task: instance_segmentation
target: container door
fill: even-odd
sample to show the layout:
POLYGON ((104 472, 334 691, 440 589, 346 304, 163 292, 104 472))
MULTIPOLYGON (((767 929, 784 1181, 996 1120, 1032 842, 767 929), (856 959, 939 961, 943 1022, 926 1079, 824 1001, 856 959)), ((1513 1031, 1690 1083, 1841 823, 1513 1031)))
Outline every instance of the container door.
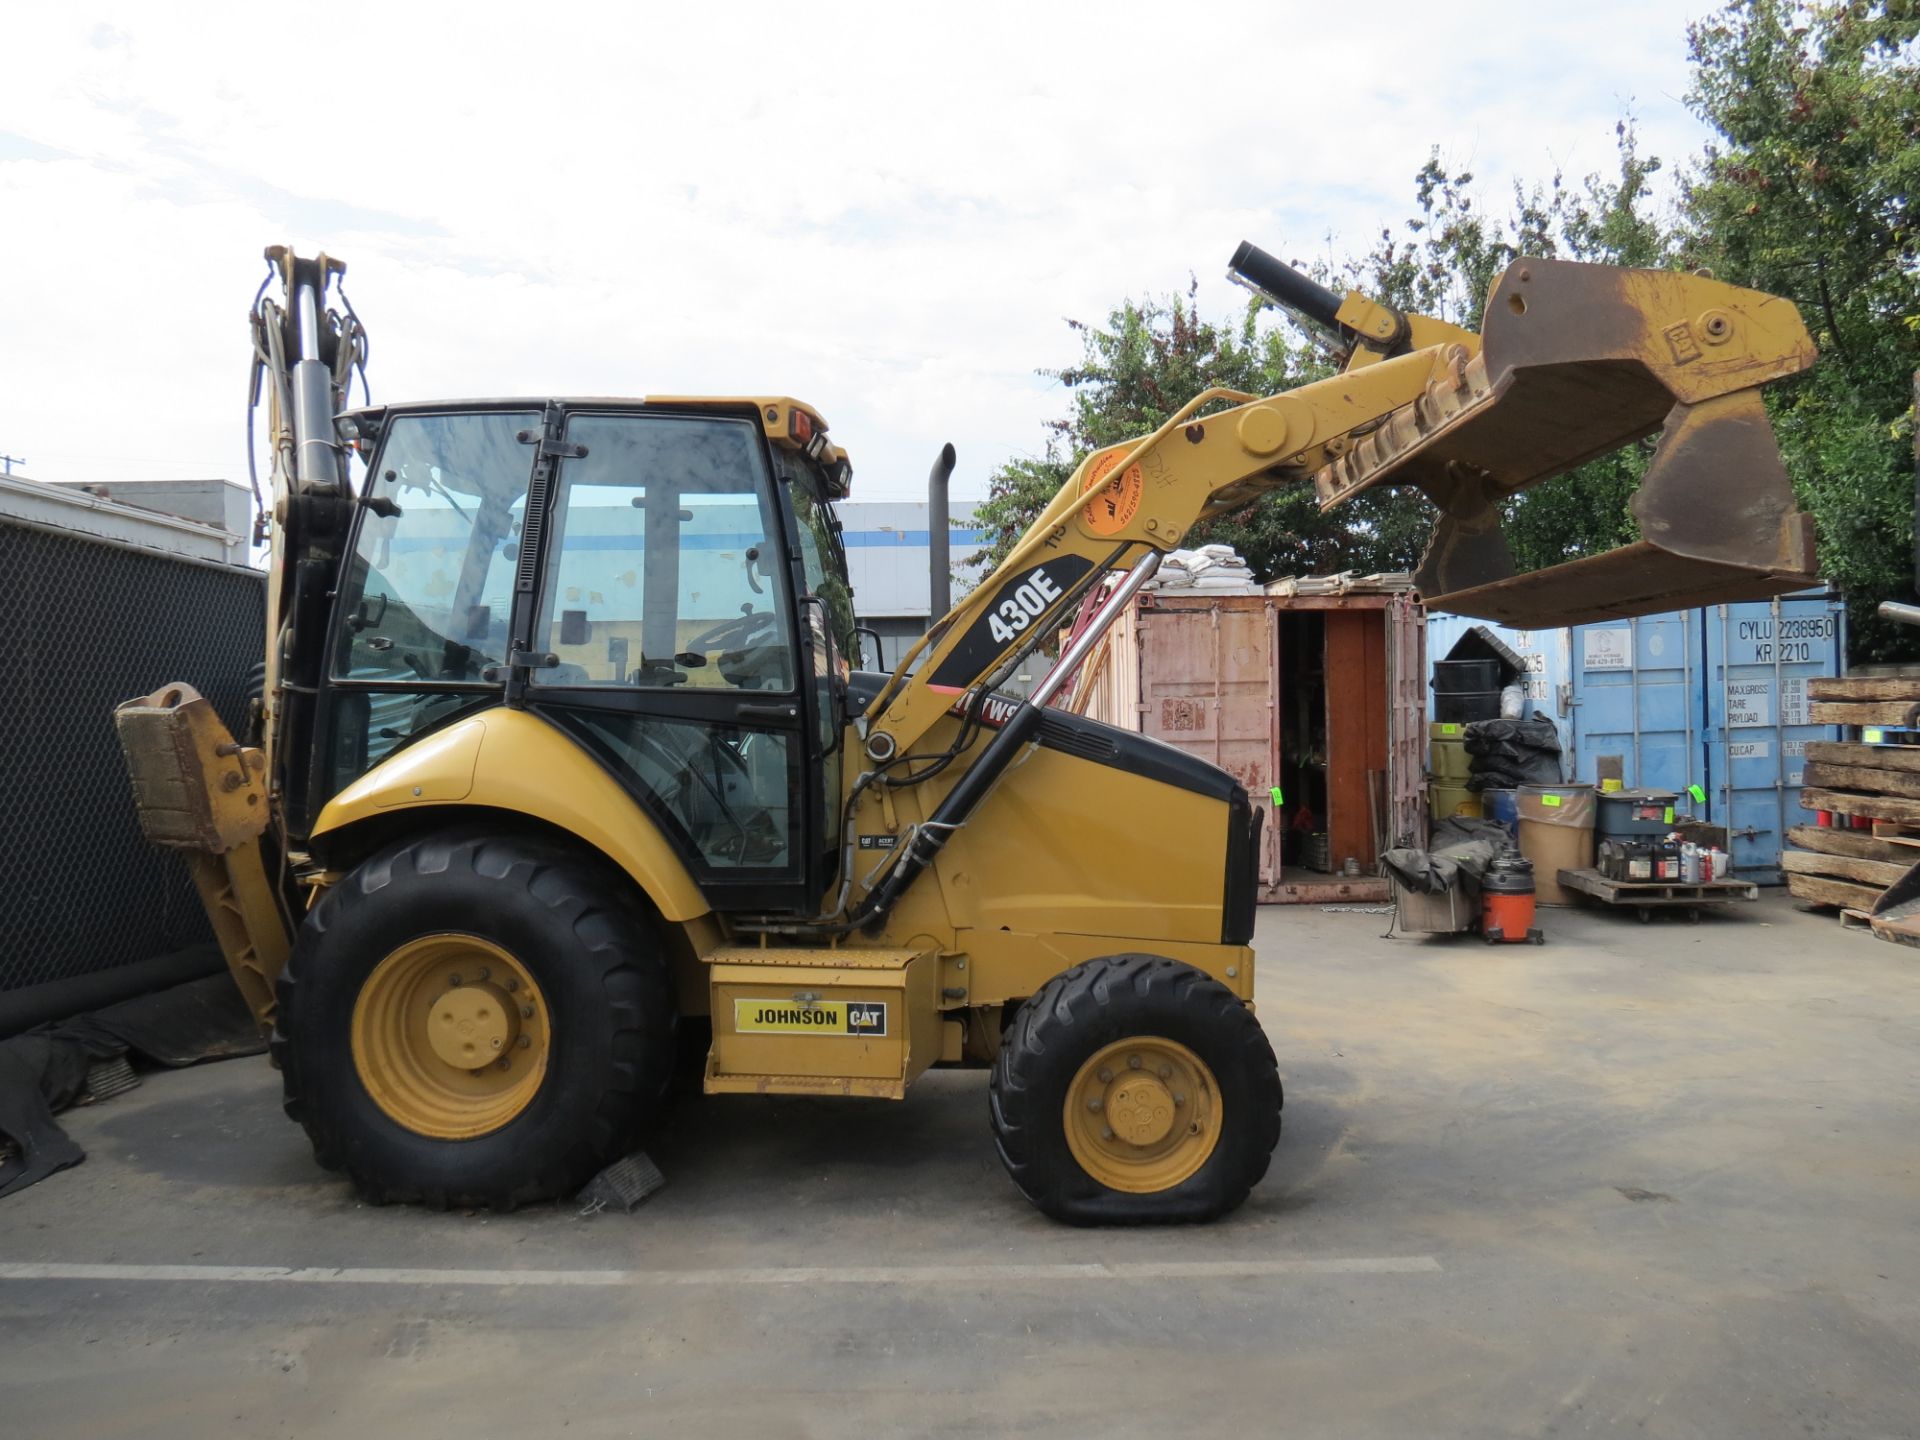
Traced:
POLYGON ((1845 649, 1844 606, 1825 592, 1805 594, 1708 608, 1701 614, 1707 655, 1703 787, 1709 795, 1712 822, 1729 827, 1733 867, 1747 879, 1781 884, 1780 856, 1787 830, 1815 819, 1798 802, 1807 741, 1840 738, 1840 727, 1808 724, 1807 679, 1842 674, 1845 649))
POLYGON ((1591 784, 1597 781, 1599 756, 1620 756, 1624 786, 1684 792, 1697 780, 1698 684, 1701 662, 1694 612, 1670 612, 1622 622, 1602 622, 1572 629, 1573 779, 1591 784))
POLYGON ((1385 614, 1387 648, 1389 727, 1388 781, 1390 813, 1389 843, 1398 843, 1404 838, 1422 844, 1428 832, 1424 775, 1426 764, 1427 627, 1423 610, 1411 594, 1393 596, 1385 614))
POLYGON ((1160 605, 1139 612, 1140 731, 1196 755, 1232 775, 1247 790, 1252 804, 1264 810, 1259 877, 1263 885, 1279 884, 1280 827, 1270 794, 1279 776, 1277 626, 1273 608, 1262 596, 1236 602, 1216 601, 1206 606, 1160 605))

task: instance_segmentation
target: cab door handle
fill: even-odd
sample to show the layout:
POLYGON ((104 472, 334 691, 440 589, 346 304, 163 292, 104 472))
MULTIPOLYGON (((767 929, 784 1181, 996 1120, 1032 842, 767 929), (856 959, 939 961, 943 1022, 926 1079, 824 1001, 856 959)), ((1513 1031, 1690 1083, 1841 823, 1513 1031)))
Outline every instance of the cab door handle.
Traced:
POLYGON ((735 707, 738 718, 745 720, 793 720, 798 718, 798 707, 793 702, 784 703, 742 703, 735 707))

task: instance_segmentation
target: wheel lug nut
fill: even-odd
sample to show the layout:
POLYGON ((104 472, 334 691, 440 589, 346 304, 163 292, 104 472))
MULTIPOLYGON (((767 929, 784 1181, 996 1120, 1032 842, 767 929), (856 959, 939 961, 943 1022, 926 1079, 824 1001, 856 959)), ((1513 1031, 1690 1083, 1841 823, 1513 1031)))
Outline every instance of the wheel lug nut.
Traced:
POLYGON ((532 1043, 530 1036, 523 1034, 518 1039, 517 1044, 518 1048, 525 1049, 530 1048, 532 1043))
POLYGON ((534 1011, 533 1006, 529 1004, 520 1006, 520 1013, 523 1018, 532 1018, 534 1011))
POLYGON ((497 1062, 497 1068, 503 1071, 509 1070, 512 1066, 509 1057, 503 1056, 497 1062))
POLYGON ((1176 1093, 1173 1097, 1173 1102, 1176 1107, 1184 1106, 1186 1102, 1186 1098, 1184 1094, 1176 1093))
POLYGON ((1097 1113, 1103 1109, 1103 1101, 1099 1098, 1094 1098, 1087 1102, 1087 1110, 1097 1113))
POLYGON ((1157 1071, 1158 1076, 1163 1080, 1171 1078, 1171 1067, 1163 1065, 1157 1071))
POLYGON ((1102 1139, 1107 1140, 1111 1140, 1115 1137, 1112 1128, 1103 1128, 1102 1133, 1102 1139))
POLYGON ((505 989, 509 992, 517 991, 520 983, 517 978, 509 976, 503 983, 505 989))
POLYGON ((1097 1073, 1097 1077, 1102 1084, 1111 1083, 1113 1077, 1113 1073, 1110 1068, 1102 1067, 1097 1073))
POLYGON ((463 976, 457 972, 449 976, 448 983, 451 988, 459 988, 464 982, 463 976))
POLYGON ((1140 1069, 1142 1066, 1141 1058, 1137 1055, 1130 1055, 1128 1058, 1128 1064, 1130 1069, 1140 1069))
POLYGON ((488 967, 482 966, 477 972, 476 979, 476 983, 484 982, 490 977, 490 971, 488 967))

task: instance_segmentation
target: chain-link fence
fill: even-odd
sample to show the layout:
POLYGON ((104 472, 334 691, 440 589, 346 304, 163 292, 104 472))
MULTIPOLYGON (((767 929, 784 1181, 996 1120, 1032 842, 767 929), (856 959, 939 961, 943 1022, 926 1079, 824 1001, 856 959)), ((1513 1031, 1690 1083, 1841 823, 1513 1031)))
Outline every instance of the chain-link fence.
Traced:
POLYGON ((103 542, 0 522, 0 790, 0 991, 93 973, 212 939, 183 860, 149 846, 140 832, 112 719, 113 706, 175 680, 187 681, 207 696, 230 727, 240 733, 251 671, 263 654, 264 584, 259 572, 197 563, 103 542))

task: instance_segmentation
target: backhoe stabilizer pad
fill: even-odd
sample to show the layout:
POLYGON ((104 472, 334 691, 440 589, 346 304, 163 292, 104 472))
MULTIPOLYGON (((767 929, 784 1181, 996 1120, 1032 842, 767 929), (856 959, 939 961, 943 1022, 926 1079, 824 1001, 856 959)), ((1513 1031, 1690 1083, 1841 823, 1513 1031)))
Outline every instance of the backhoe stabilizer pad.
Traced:
POLYGON ((1815 583, 1811 525, 1797 510, 1758 387, 1809 368, 1816 350, 1791 303, 1698 276, 1529 259, 1509 266, 1489 300, 1478 355, 1459 345, 1438 353, 1426 392, 1388 417, 1314 478, 1323 509, 1379 484, 1410 485, 1425 491, 1442 516, 1416 582, 1435 607, 1530 626, 1560 625, 1724 600, 1762 598, 1815 583), (1498 526, 1512 495, 1658 430, 1664 433, 1633 506, 1643 538, 1619 550, 1518 577, 1498 526))

